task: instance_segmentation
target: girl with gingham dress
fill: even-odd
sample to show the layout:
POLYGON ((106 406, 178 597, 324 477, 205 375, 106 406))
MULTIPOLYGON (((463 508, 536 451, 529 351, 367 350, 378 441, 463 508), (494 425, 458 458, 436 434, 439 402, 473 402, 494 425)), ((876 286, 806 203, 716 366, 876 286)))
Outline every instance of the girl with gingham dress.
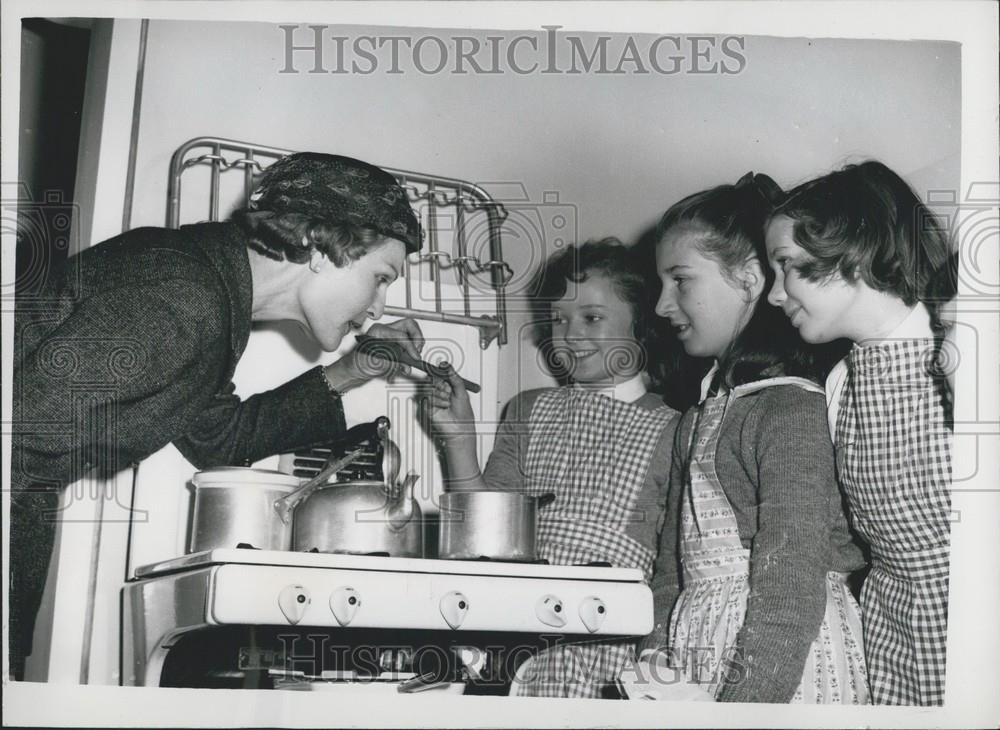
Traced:
MULTIPOLYGON (((673 437, 679 414, 647 389, 642 371, 652 327, 648 293, 652 284, 632 252, 612 238, 570 247, 552 257, 542 271, 540 300, 551 303, 551 343, 555 364, 567 372, 572 382, 567 386, 521 392, 507 405, 485 472, 480 474, 475 447, 475 426, 467 395, 458 377, 434 384, 431 417, 445 456, 449 489, 509 489, 536 495, 555 493, 555 501, 539 509, 538 555, 553 564, 570 565, 597 562, 640 570, 647 583, 651 580, 657 539, 661 528, 673 437)), ((626 639, 566 642, 544 648, 518 668, 510 694, 524 696, 600 698, 634 655, 634 642, 626 639)))
POLYGON ((865 162, 824 176, 793 189, 767 226, 767 253, 777 275, 769 300, 783 309, 806 342, 818 343, 846 337, 854 343, 850 354, 831 371, 826 386, 830 430, 834 437, 839 480, 845 492, 853 527, 871 546, 871 568, 861 593, 866 653, 873 701, 878 704, 943 705, 947 637, 952 416, 950 390, 936 363, 943 331, 932 292, 943 300, 954 294, 954 262, 947 239, 930 213, 904 181, 880 162, 865 162))

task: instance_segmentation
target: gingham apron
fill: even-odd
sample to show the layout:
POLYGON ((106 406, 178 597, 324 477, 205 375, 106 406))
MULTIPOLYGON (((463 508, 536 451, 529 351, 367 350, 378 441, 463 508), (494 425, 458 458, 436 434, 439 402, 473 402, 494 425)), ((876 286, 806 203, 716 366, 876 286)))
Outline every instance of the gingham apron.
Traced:
POLYGON ((848 373, 839 404, 835 440, 839 478, 847 496, 853 527, 870 545, 872 566, 861 593, 865 642, 873 701, 878 704, 942 705, 944 698, 949 565, 949 533, 951 462, 950 401, 942 380, 930 374, 929 365, 935 348, 933 339, 913 339, 854 349, 847 358, 848 373))
MULTIPOLYGON (((538 495, 553 491, 557 499, 539 512, 538 555, 553 564, 565 565, 606 562, 614 566, 640 569, 647 583, 652 575, 655 546, 642 545, 625 533, 630 521, 638 518, 633 514, 655 449, 676 412, 667 407, 650 410, 577 387, 566 387, 542 393, 531 411, 528 449, 525 460, 527 493, 538 495)), ((634 656, 634 642, 617 640, 563 644, 544 649, 519 667, 510 694, 528 696, 598 698, 606 685, 613 683, 627 661, 634 656)), ((659 515, 648 514, 638 519, 657 520, 659 515)))
MULTIPOLYGON (((750 551, 742 546, 735 514, 722 488, 715 469, 716 450, 727 407, 737 398, 767 387, 789 384, 822 393, 817 385, 801 378, 783 377, 754 382, 704 401, 691 435, 688 485, 682 498, 680 552, 684 587, 672 612, 669 629, 669 663, 717 697, 731 668, 728 660, 740 661, 735 656, 737 636, 744 623, 749 592, 750 551)), ((847 587, 845 574, 832 572, 826 575, 826 608, 819 631, 810 648, 799 685, 790 702, 807 704, 818 703, 865 704, 868 700, 860 612, 847 587)))

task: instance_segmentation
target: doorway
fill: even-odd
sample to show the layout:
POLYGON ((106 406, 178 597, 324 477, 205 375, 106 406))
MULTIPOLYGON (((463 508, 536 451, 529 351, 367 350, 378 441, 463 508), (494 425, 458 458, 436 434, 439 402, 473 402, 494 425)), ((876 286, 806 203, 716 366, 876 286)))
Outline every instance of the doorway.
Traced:
POLYGON ((84 19, 61 19, 27 18, 22 21, 20 83, 17 241, 15 269, 15 288, 18 301, 30 300, 41 293, 51 271, 62 263, 71 252, 70 237, 85 85, 91 40, 90 20, 84 19))

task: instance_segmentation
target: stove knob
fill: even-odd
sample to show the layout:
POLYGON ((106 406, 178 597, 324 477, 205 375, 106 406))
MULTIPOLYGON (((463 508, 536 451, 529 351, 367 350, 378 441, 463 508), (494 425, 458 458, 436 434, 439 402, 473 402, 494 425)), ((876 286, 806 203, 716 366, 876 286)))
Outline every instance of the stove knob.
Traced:
POLYGON ((440 611, 445 620, 452 629, 457 629, 463 622, 469 609, 469 601, 461 592, 453 591, 445 595, 440 602, 440 611))
POLYGON ((597 631, 603 623, 607 616, 607 608, 604 602, 596 596, 589 596, 583 600, 579 608, 579 614, 582 621, 589 632, 593 633, 597 631))
POLYGON ((311 596, 309 591, 302 585, 295 584, 286 586, 279 594, 278 599, 278 604, 281 611, 288 621, 292 624, 297 624, 303 617, 307 609, 311 602, 311 596))
POLYGON ((551 595, 546 595, 539 599, 535 606, 536 614, 540 621, 548 626, 561 627, 567 623, 564 607, 562 602, 558 597, 551 595))
POLYGON ((344 626, 350 623, 353 619, 361 605, 361 599, 359 593, 353 588, 344 586, 337 589, 331 594, 329 602, 330 608, 334 616, 340 625, 344 626))

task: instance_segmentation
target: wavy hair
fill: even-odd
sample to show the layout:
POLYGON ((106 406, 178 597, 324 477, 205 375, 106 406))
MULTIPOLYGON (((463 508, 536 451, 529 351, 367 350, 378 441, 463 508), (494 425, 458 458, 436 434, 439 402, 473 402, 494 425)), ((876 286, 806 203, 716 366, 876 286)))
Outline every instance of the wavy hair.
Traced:
POLYGON ((339 267, 347 266, 379 246, 387 237, 375 228, 358 226, 343 222, 336 223, 299 213, 277 213, 244 209, 233 214, 232 221, 246 233, 248 248, 276 261, 286 260, 295 263, 308 263, 313 250, 318 250, 339 267))
POLYGON ((935 324, 939 324, 938 312, 940 304, 954 296, 956 264, 948 236, 940 222, 902 178, 881 162, 871 160, 851 165, 802 184, 789 191, 787 199, 775 208, 771 217, 784 216, 793 221, 793 238, 812 258, 797 267, 801 276, 809 281, 822 281, 837 273, 847 282, 862 281, 873 290, 893 294, 910 307, 920 301, 927 303, 935 324))
POLYGON ((645 370, 650 376, 655 392, 665 377, 661 373, 663 363, 660 355, 669 349, 665 346, 663 329, 654 314, 651 293, 655 287, 654 267, 632 247, 612 236, 567 247, 550 256, 535 275, 531 287, 535 294, 531 301, 534 314, 534 341, 542 353, 547 366, 558 380, 565 381, 569 377, 553 355, 551 305, 565 295, 569 282, 585 282, 592 276, 603 276, 609 280, 620 299, 629 306, 632 320, 632 335, 643 349, 645 370))

